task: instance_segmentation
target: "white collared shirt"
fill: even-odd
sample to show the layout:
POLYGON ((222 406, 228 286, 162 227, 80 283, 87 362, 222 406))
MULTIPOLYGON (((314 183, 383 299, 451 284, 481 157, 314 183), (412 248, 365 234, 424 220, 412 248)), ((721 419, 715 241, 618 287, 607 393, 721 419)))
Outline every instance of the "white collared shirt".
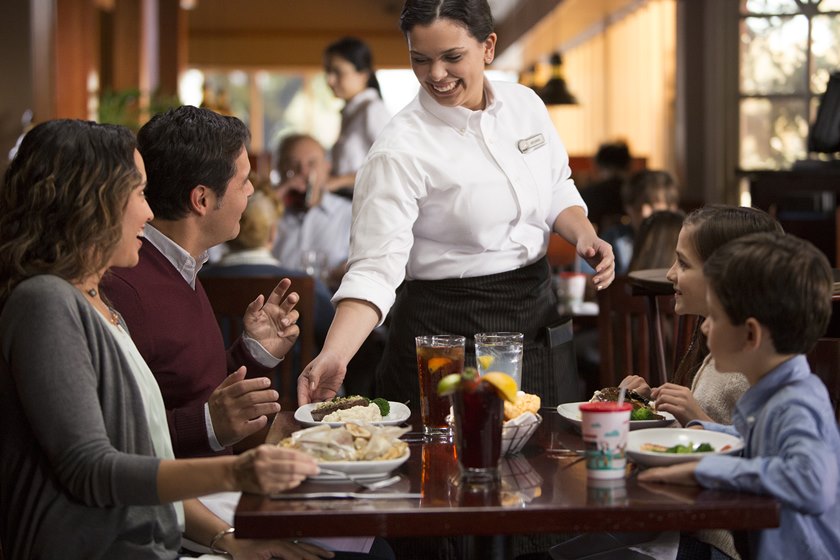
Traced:
POLYGON ((339 175, 354 173, 360 168, 371 146, 391 117, 390 113, 376 90, 372 88, 366 88, 351 99, 347 103, 341 112, 342 117, 340 134, 331 151, 331 158, 334 174, 339 175))
POLYGON ((346 199, 329 192, 324 192, 318 205, 312 207, 305 212, 286 211, 278 222, 277 240, 271 252, 284 267, 292 269, 303 269, 302 259, 304 251, 318 251, 326 256, 327 266, 332 269, 342 264, 348 256, 352 212, 351 203, 346 199))
POLYGON ((534 262, 545 254, 554 222, 560 213, 570 206, 586 207, 571 178, 567 154, 544 105, 530 89, 517 84, 485 81, 486 109, 478 111, 439 105, 425 90, 390 121, 372 148, 356 180, 348 271, 332 301, 355 297, 375 304, 384 319, 395 298, 395 290, 404 279, 433 279, 474 277, 514 270, 534 262))

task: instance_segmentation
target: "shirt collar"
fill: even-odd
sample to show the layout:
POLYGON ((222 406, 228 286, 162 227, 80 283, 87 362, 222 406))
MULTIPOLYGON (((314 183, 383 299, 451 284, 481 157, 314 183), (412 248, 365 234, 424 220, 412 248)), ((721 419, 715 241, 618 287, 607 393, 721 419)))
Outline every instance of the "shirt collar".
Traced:
POLYGON ((201 255, 198 261, 192 257, 189 253, 176 243, 150 224, 146 224, 144 231, 144 236, 155 248, 161 252, 191 287, 195 290, 195 283, 197 275, 204 263, 207 262, 209 255, 206 251, 201 255))
POLYGON ((342 116, 346 118, 356 112, 356 110, 369 102, 379 98, 379 93, 373 88, 366 88, 360 92, 347 102, 341 111, 342 116))
POLYGON ((427 111, 445 123, 459 131, 462 134, 466 134, 471 116, 482 111, 487 114, 494 115, 498 112, 503 104, 497 97, 490 81, 484 77, 484 93, 487 102, 486 106, 483 110, 475 111, 460 106, 454 107, 447 107, 439 104, 432 97, 422 86, 420 89, 418 95, 421 106, 427 111))
POLYGON ((744 394, 737 404, 736 409, 745 419, 753 416, 766 405, 768 399, 782 387, 804 379, 811 375, 811 370, 805 355, 797 355, 781 364, 766 374, 744 394))

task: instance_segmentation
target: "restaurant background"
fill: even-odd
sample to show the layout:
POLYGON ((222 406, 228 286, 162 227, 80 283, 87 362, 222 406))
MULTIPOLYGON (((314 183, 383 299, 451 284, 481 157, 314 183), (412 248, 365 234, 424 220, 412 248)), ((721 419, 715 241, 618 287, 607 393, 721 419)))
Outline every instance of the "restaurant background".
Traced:
MULTIPOLYGON (((789 170, 795 161, 807 158, 807 135, 830 72, 840 69, 840 0, 535 0, 491 0, 499 34, 498 57, 491 68, 499 79, 515 79, 538 88, 550 77, 549 56, 562 52, 565 81, 579 103, 548 108, 571 156, 578 183, 586 185, 590 158, 601 142, 623 138, 648 167, 669 170, 679 179, 686 208, 713 202, 748 203, 752 170, 789 170)), ((253 133, 252 153, 260 171, 267 171, 269 153, 280 135, 292 129, 310 132, 328 147, 338 133, 340 105, 326 87, 320 61, 323 48, 341 35, 357 35, 371 45, 389 109, 394 113, 412 97, 418 85, 410 74, 404 40, 397 28, 400 0, 314 0, 305 3, 270 0, 6 0, 0 8, 0 70, 4 79, 0 89, 0 149, 6 155, 22 131, 21 116, 31 108, 35 122, 57 117, 90 118, 141 124, 150 112, 178 102, 198 104, 205 100, 244 119, 253 133)), ((831 225, 833 234, 836 197, 831 197, 831 225)), ((807 209, 828 214, 824 203, 807 209)))

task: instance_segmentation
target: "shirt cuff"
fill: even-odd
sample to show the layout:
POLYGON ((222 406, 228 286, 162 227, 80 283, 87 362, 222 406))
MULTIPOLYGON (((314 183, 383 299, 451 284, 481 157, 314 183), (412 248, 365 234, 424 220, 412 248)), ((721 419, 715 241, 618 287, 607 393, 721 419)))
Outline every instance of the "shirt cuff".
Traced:
POLYGON ((221 451, 226 448, 220 444, 215 434, 209 410, 209 403, 205 403, 204 407, 204 411, 206 428, 209 444, 212 449, 217 452, 221 451))
POLYGON ((242 335, 242 339, 248 351, 254 359, 256 361, 261 365, 267 368, 273 368, 279 364, 283 359, 283 357, 279 358, 276 357, 269 352, 257 341, 244 333, 242 335))

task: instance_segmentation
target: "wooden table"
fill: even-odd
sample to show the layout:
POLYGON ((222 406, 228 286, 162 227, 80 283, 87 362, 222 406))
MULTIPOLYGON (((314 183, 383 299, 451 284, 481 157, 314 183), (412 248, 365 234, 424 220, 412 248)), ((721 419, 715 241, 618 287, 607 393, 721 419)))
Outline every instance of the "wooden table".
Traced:
MULTIPOLYGON (((582 448, 581 437, 553 409, 543 409, 544 422, 521 454, 503 459, 501 484, 488 488, 473 491, 459 484, 453 445, 446 443, 410 443, 411 457, 399 470, 405 480, 388 490, 421 493, 421 499, 387 501, 339 500, 279 501, 256 495, 243 495, 235 514, 236 536, 247 538, 282 538, 374 535, 384 537, 403 537, 467 535, 502 535, 575 532, 619 532, 693 530, 706 528, 755 529, 779 526, 779 504, 771 497, 638 482, 632 469, 629 477, 613 485, 587 481, 585 464, 569 451, 582 448)), ((342 484, 305 482, 297 491, 319 491, 342 488, 342 484)))

